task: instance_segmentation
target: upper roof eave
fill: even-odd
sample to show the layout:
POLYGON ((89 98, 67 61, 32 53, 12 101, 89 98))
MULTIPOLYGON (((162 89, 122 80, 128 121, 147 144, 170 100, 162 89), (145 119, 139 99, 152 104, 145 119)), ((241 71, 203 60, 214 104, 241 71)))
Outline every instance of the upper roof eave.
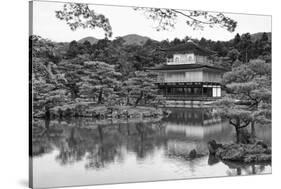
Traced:
POLYGON ((217 54, 217 52, 212 51, 208 49, 202 47, 197 44, 191 40, 190 40, 186 43, 180 44, 176 46, 164 49, 158 49, 161 51, 174 53, 178 52, 179 53, 189 53, 193 52, 195 54, 203 55, 207 55, 209 56, 217 54))
POLYGON ((195 64, 179 64, 177 65, 163 65, 156 67, 148 69, 148 70, 155 71, 170 71, 187 70, 196 70, 204 68, 215 70, 218 72, 227 72, 227 70, 223 68, 209 65, 195 64))

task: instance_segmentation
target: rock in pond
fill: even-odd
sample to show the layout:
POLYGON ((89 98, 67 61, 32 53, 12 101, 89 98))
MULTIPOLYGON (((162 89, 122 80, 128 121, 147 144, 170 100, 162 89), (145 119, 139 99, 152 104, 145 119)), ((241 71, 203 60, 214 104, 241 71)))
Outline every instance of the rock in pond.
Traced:
POLYGON ((189 154, 189 158, 193 159, 197 157, 197 153, 195 149, 191 150, 189 154))

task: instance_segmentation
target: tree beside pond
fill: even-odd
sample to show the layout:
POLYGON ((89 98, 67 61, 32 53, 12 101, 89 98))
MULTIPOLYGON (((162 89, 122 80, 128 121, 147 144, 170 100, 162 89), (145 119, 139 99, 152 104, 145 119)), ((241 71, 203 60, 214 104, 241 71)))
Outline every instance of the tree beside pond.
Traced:
POLYGON ((131 98, 134 99, 134 106, 135 106, 139 105, 142 100, 143 102, 143 104, 148 104, 154 100, 157 96, 158 89, 156 85, 155 84, 156 79, 156 75, 150 72, 138 71, 139 72, 135 72, 135 74, 133 77, 129 78, 127 83, 128 83, 127 89, 128 91, 129 89, 131 98))
POLYGON ((226 97, 219 101, 217 104, 219 108, 219 114, 228 119, 230 124, 234 126, 237 131, 248 126, 248 125, 258 123, 266 124, 271 122, 271 63, 267 63, 263 60, 259 59, 256 59, 233 68, 232 71, 225 73, 223 79, 224 84, 226 87, 227 93, 226 97))
POLYGON ((58 51, 58 46, 56 46, 50 41, 44 39, 38 36, 31 36, 30 39, 31 46, 30 47, 30 51, 32 71, 31 79, 32 85, 33 114, 49 117, 49 113, 50 109, 56 106, 61 105, 69 101, 69 96, 68 92, 62 84, 61 81, 62 77, 61 73, 57 71, 57 67, 56 63, 60 60, 60 54, 58 51))
POLYGON ((83 70, 81 74, 81 81, 78 83, 79 87, 80 94, 84 97, 89 98, 89 97, 93 99, 93 102, 97 102, 97 104, 103 104, 106 99, 112 98, 115 92, 116 94, 116 89, 120 83, 119 78, 121 77, 121 73, 115 71, 115 67, 114 65, 110 65, 103 62, 93 61, 86 61, 83 65, 83 70))

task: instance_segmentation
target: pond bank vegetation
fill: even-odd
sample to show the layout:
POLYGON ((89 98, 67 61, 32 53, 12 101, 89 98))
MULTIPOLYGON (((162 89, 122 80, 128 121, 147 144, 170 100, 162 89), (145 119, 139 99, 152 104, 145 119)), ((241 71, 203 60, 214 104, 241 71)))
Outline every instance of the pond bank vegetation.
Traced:
POLYGON ((233 162, 248 163, 267 163, 271 162, 271 147, 270 147, 261 141, 255 141, 254 143, 246 144, 239 143, 225 144, 220 144, 215 142, 217 141, 213 140, 208 143, 208 146, 210 155, 213 155, 223 161, 233 162))
POLYGON ((164 110, 160 108, 151 107, 147 106, 110 106, 90 104, 79 105, 75 104, 76 105, 71 105, 55 107, 49 109, 45 112, 40 112, 33 117, 38 118, 57 119, 68 118, 76 118, 80 117, 91 118, 102 120, 107 119, 132 119, 141 118, 145 119, 146 118, 161 118, 165 116, 169 115, 170 111, 168 110, 164 110))

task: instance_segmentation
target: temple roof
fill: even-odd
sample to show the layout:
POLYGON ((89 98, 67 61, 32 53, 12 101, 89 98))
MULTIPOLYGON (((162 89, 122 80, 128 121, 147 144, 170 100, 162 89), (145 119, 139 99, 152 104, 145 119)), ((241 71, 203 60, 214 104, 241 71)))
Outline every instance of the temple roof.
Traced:
POLYGON ((185 64, 169 65, 163 65, 148 69, 151 70, 158 71, 175 70, 188 70, 204 68, 215 70, 219 72, 226 72, 227 70, 223 68, 210 65, 201 64, 195 63, 197 64, 185 64))
POLYGON ((206 49, 198 45, 198 44, 191 40, 188 40, 188 42, 183 44, 180 44, 170 48, 162 49, 158 49, 161 51, 163 51, 173 53, 193 53, 199 55, 203 55, 207 56, 216 54, 216 52, 206 49))

